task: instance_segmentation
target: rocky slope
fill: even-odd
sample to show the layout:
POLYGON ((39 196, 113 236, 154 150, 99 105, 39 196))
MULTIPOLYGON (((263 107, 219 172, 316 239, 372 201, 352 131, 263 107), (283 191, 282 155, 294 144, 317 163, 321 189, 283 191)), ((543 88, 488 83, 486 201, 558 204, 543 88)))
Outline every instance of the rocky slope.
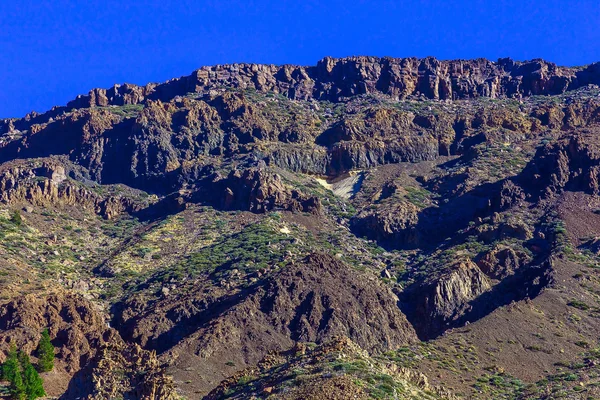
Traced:
POLYGON ((312 67, 237 64, 201 68, 189 76, 158 84, 95 89, 61 107, 0 123, 0 358, 12 344, 31 354, 46 327, 56 348, 56 370, 43 376, 48 394, 66 399, 287 398, 589 398, 597 395, 597 335, 600 300, 599 209, 600 70, 597 64, 576 68, 559 67, 546 61, 405 59, 354 57, 339 59, 325 58, 312 67))
POLYGON ((294 349, 294 354, 270 354, 258 363, 257 367, 244 370, 224 381, 205 398, 209 400, 226 397, 236 399, 259 397, 297 399, 349 399, 365 399, 387 395, 410 399, 453 399, 454 397, 443 390, 429 385, 425 376, 380 360, 371 359, 367 353, 347 338, 336 338, 320 346, 298 344, 294 349))
POLYGON ((142 299, 134 297, 117 306, 116 322, 125 338, 166 355, 177 375, 194 381, 188 385, 202 390, 218 384, 212 377, 215 371, 223 367, 224 359, 233 364, 231 370, 256 363, 269 352, 288 350, 297 342, 323 342, 335 336, 347 337, 369 350, 389 350, 417 340, 413 329, 397 306, 397 297, 373 278, 355 272, 342 262, 329 255, 311 255, 306 258, 284 268, 271 277, 232 294, 221 295, 206 288, 201 292, 182 294, 176 289, 155 303, 144 303, 142 299))
POLYGON ((118 332, 110 328, 101 311, 94 305, 80 295, 61 291, 42 297, 27 295, 14 299, 0 308, 0 341, 3 347, 3 353, 8 352, 9 344, 14 344, 21 350, 29 354, 34 352, 43 329, 48 328, 53 345, 57 347, 55 366, 53 372, 46 375, 46 386, 50 395, 61 395, 65 399, 76 398, 100 399, 122 395, 130 398, 149 399, 176 399, 175 388, 154 354, 135 346, 131 348, 124 343, 118 332), (117 374, 119 379, 111 379, 111 374, 117 374))

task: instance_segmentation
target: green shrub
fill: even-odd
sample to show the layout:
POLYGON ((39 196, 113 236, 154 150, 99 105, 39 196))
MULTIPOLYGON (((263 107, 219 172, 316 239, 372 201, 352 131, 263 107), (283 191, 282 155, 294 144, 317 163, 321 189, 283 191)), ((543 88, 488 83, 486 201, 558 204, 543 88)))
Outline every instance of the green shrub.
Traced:
POLYGON ((49 334, 46 328, 42 333, 42 337, 40 341, 37 349, 38 361, 38 370, 41 372, 47 372, 52 370, 54 366, 54 347, 50 340, 49 334))
POLYGON ((589 310, 590 308, 587 304, 581 301, 577 300, 573 300, 569 302, 568 301, 567 305, 582 310, 589 310))
POLYGON ((23 221, 20 213, 18 210, 14 210, 11 214, 11 221, 14 225, 19 226, 21 226, 23 221))

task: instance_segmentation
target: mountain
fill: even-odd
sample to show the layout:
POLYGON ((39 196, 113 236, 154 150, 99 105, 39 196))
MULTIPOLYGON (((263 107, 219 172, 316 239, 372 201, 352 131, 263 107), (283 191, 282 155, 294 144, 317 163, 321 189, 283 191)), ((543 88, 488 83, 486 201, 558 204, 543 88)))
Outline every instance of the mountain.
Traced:
POLYGON ((220 398, 359 399, 517 399, 592 398, 600 396, 598 331, 600 303, 600 63, 572 69, 544 61, 403 59, 367 57, 325 58, 312 67, 239 64, 204 67, 183 78, 142 86, 126 84, 93 91, 43 113, 0 122, 0 362, 5 359, 12 344, 36 360, 36 348, 45 328, 55 348, 55 370, 41 374, 48 395, 64 399, 216 399, 220 398))

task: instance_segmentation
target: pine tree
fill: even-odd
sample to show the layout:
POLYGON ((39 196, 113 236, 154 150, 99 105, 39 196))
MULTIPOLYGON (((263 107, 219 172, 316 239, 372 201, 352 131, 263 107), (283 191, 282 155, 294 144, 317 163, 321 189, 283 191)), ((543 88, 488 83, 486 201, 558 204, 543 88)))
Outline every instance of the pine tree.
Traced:
POLYGON ((26 400, 34 400, 38 398, 46 395, 43 386, 43 381, 31 363, 28 355, 22 352, 21 351, 19 359, 23 373, 23 381, 24 381, 26 400))
POLYGON ((46 328, 42 333, 42 337, 40 341, 37 349, 38 363, 38 370, 41 372, 47 372, 52 370, 54 366, 54 347, 51 342, 49 334, 46 328))
POLYGON ((15 344, 13 343, 10 348, 9 352, 5 361, 2 365, 2 380, 8 381, 12 382, 16 373, 19 369, 19 365, 17 352, 15 344))
POLYGON ((10 390, 12 398, 16 400, 25 400, 25 386, 23 380, 22 373, 17 363, 17 367, 12 380, 11 381, 10 390))

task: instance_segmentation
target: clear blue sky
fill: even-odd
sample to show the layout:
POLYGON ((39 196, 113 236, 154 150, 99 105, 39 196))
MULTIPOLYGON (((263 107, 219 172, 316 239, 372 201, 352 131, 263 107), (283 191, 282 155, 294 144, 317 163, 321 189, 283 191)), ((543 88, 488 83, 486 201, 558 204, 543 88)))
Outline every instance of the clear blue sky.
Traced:
POLYGON ((234 62, 285 63, 311 65, 324 56, 370 55, 399 57, 432 55, 442 59, 486 57, 492 59, 509 56, 518 60, 544 58, 562 65, 581 65, 600 60, 600 5, 597 0, 525 0, 359 1, 294 1, 222 0, 218 1, 184 0, 113 1, 109 0, 0 0, 0 117, 20 117, 32 110, 42 112, 54 105, 63 105, 78 94, 87 92, 92 88, 127 82, 139 84, 161 81, 188 74, 199 66, 234 62))

